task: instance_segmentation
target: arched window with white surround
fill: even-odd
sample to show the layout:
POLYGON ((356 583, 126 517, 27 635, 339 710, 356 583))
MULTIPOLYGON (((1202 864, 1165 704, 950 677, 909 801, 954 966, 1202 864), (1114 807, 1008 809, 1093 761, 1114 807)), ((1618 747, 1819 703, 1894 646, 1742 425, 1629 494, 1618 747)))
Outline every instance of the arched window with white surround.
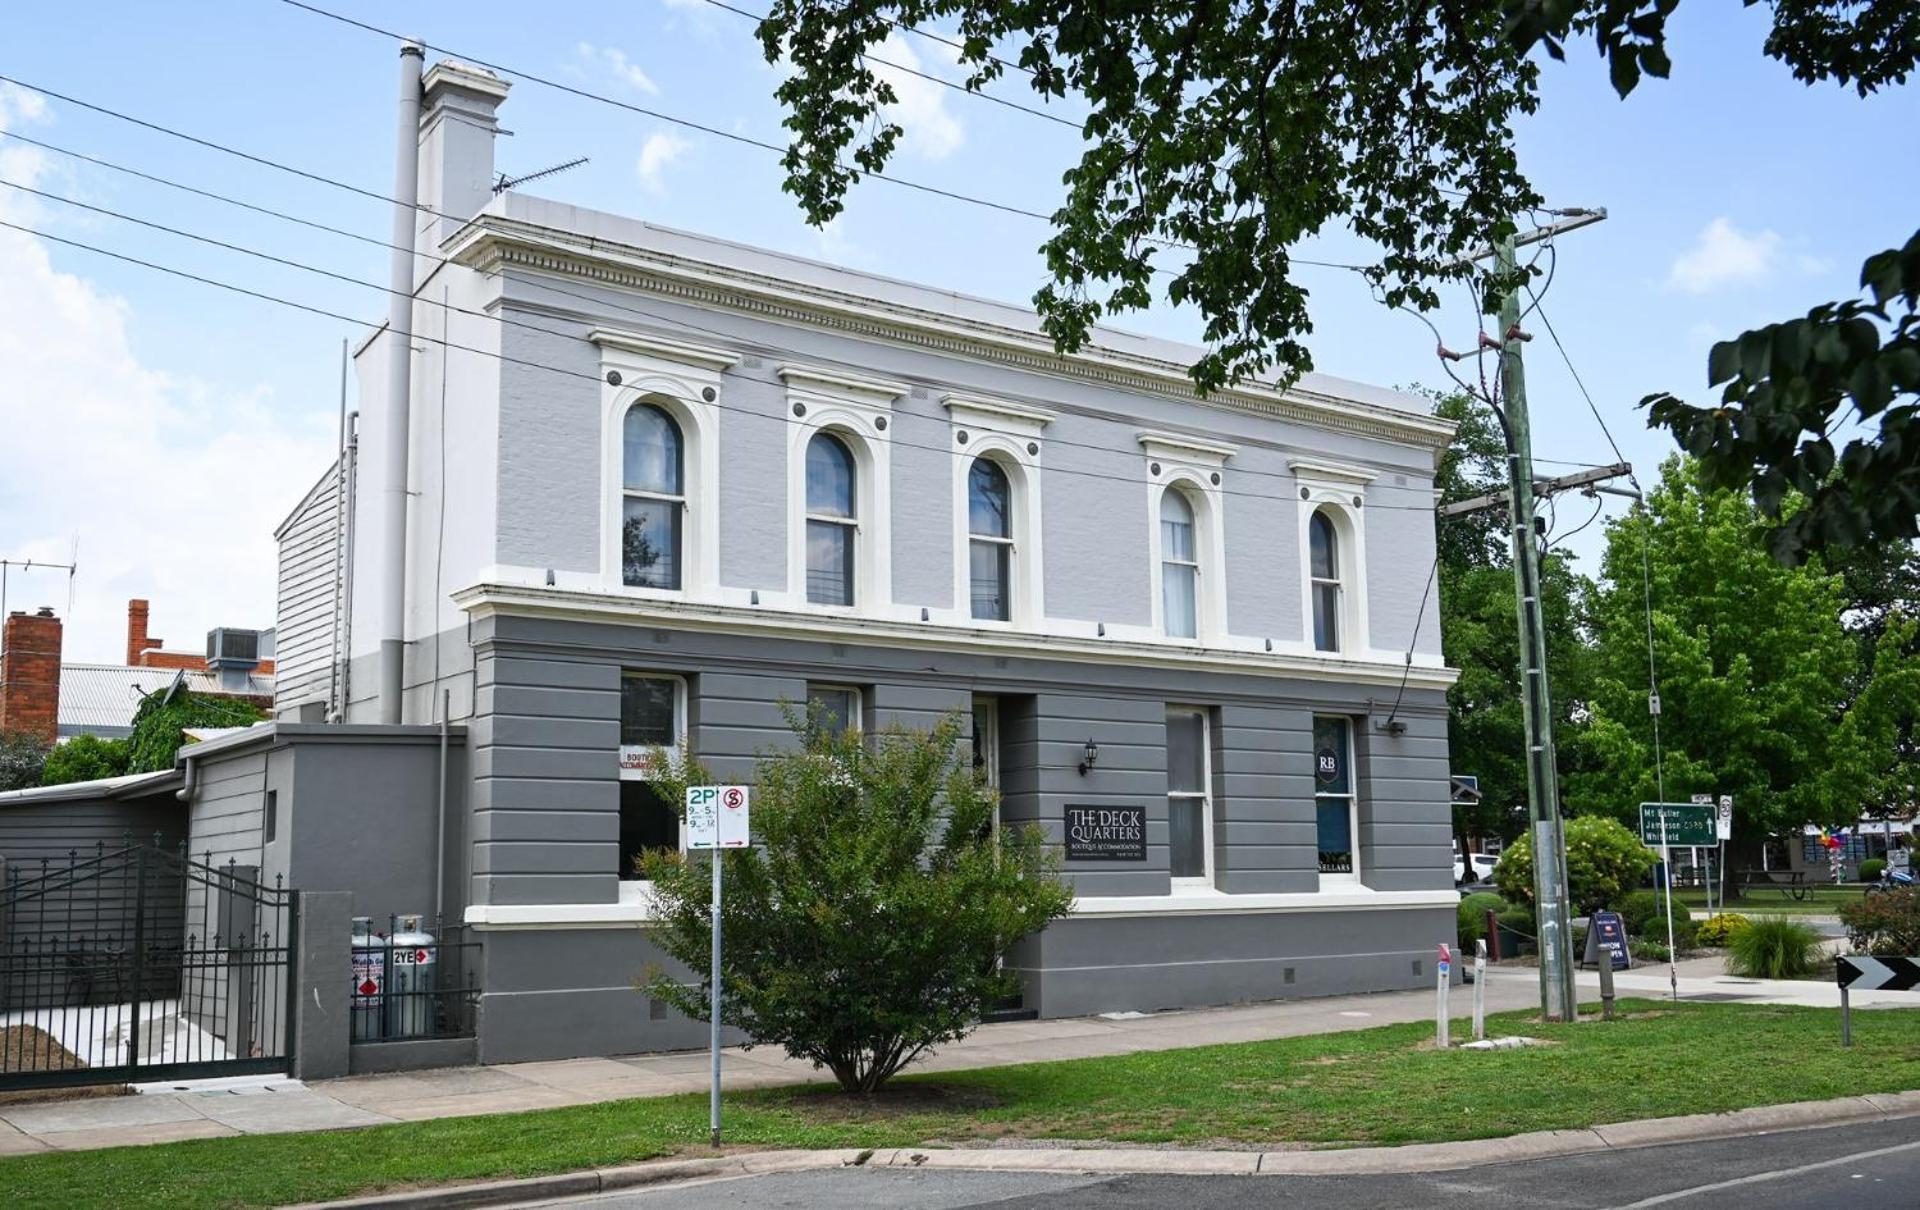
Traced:
POLYGON ((1198 636, 1198 581, 1200 567, 1194 508, 1184 493, 1178 487, 1171 487, 1162 493, 1159 512, 1160 540, 1161 617, 1163 634, 1171 637, 1192 639, 1198 636))
POLYGON ((843 440, 828 431, 816 433, 809 442, 805 463, 805 498, 806 592, 809 603, 833 606, 855 605, 858 529, 858 478, 855 459, 843 440))
POLYGON ((623 421, 622 520, 620 558, 623 583, 629 586, 676 590, 682 587, 683 522, 686 503, 683 435, 676 421, 663 407, 640 401, 627 409, 623 421))
POLYGON ((1013 556, 1013 492, 1006 470, 993 458, 977 457, 968 471, 967 492, 969 583, 970 611, 973 619, 1004 621, 1011 620, 1014 563, 1013 556))
POLYGON ((1340 539, 1333 521, 1325 509, 1314 511, 1309 521, 1309 565, 1313 644, 1316 651, 1335 652, 1342 650, 1342 577, 1340 539))

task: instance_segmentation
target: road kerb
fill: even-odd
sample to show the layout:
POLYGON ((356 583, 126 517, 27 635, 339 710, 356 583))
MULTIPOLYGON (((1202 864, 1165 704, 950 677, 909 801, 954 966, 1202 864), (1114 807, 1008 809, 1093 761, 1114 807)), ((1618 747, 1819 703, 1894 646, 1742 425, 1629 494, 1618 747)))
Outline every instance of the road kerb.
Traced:
POLYGON ((747 1152, 733 1155, 658 1161, 576 1173, 396 1192, 294 1208, 309 1210, 451 1210, 593 1194, 605 1191, 716 1177, 852 1167, 1164 1175, 1363 1175, 1447 1171, 1579 1154, 1920 1115, 1920 1090, 1765 1106, 1719 1114, 1692 1115, 1446 1143, 1327 1150, 1215 1151, 1132 1148, 909 1148, 747 1152))

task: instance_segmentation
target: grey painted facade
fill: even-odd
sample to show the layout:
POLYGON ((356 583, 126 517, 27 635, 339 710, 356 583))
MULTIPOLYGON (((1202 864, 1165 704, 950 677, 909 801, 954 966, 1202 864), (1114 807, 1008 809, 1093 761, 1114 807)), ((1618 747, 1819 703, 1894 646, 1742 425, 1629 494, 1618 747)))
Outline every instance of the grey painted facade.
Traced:
MULTIPOLYGON (((465 225, 429 222, 419 294, 464 310, 416 309, 408 555, 404 727, 279 728, 272 743, 235 746, 196 804, 196 830, 257 851, 304 890, 352 892, 357 915, 418 907, 431 882, 486 942, 477 1055, 485 1062, 697 1045, 703 1028, 645 1000, 631 983, 663 957, 649 941, 646 889, 620 869, 620 687, 623 671, 672 676, 685 685, 681 726, 694 754, 722 778, 752 779, 757 756, 791 742, 781 712, 817 682, 858 688, 864 728, 917 727, 994 702, 1003 819, 1062 843, 1068 806, 1142 808, 1145 860, 1070 861, 1077 911, 1014 953, 1031 1009, 1054 1015, 1421 985, 1428 954, 1454 932, 1443 667, 1428 573, 1435 556, 1432 476, 1448 431, 1416 397, 1313 375, 1288 390, 1254 382, 1198 399, 1182 375, 1195 350, 1103 329, 1082 353, 1057 355, 1030 312, 506 192, 465 225), (679 588, 630 588, 620 574, 621 417, 641 402, 667 411, 684 440, 679 588), (850 608, 816 607, 803 590, 803 451, 819 430, 846 442, 858 467, 857 592, 850 608), (977 622, 968 607, 966 474, 984 455, 1013 482, 1011 619, 977 622), (1206 878, 1174 877, 1168 708, 1196 709, 1206 719, 1206 878), (1358 872, 1322 870, 1315 717, 1348 720, 1358 872), (1164 618, 1162 498, 1178 490, 1194 511, 1197 635, 1181 638, 1164 618), (1316 512, 1338 533, 1337 650, 1315 649, 1305 536, 1316 512), (450 718, 460 738, 447 777, 448 824, 433 834, 439 768, 426 738, 450 718), (266 844, 249 802, 278 791, 282 839, 266 844)), ((445 138, 444 98, 428 91, 422 181, 489 178, 491 133, 445 138)), ((349 620, 371 619, 391 564, 371 522, 378 492, 365 484, 340 514, 356 517, 349 620)), ((388 339, 378 333, 360 351, 362 466, 379 466, 388 339)), ((346 716, 354 724, 377 717, 374 625, 351 625, 346 716)))

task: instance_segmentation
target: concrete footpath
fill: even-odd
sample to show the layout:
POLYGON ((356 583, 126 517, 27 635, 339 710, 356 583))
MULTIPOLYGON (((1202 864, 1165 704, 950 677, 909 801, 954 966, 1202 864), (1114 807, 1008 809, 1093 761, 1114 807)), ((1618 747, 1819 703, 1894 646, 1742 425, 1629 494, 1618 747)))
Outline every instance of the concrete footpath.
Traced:
MULTIPOLYGON (((139 1096, 108 1097, 0 1107, 0 1156, 54 1149, 72 1150, 236 1135, 350 1128, 402 1121, 503 1113, 706 1090, 709 1059, 704 1052, 563 1060, 363 1076, 304 1084, 288 1080, 235 1081, 222 1086, 150 1090, 139 1096)), ((1433 992, 1421 990, 1176 1012, 992 1024, 912 1067, 915 1072, 951 1071, 1317 1034, 1432 1018, 1433 992)), ((1697 999, 1835 1006, 1838 994, 1832 984, 1735 980, 1724 975, 1717 957, 1681 963, 1680 996, 1697 999)), ((723 1087, 741 1089, 819 1081, 824 1074, 770 1049, 724 1051, 723 1087)), ((1489 1013, 1528 1008, 1537 1003, 1537 973, 1525 967, 1489 971, 1486 1003, 1489 1013)), ((1621 996, 1665 996, 1666 969, 1650 967, 1616 976, 1621 996)), ((1920 1006, 1920 998, 1906 992, 1856 995, 1855 1007, 1920 1006)), ((1471 989, 1458 988, 1451 1006, 1456 1017, 1468 1015, 1471 989)), ((1579 979, 1582 999, 1597 998, 1597 976, 1587 971, 1579 979)))

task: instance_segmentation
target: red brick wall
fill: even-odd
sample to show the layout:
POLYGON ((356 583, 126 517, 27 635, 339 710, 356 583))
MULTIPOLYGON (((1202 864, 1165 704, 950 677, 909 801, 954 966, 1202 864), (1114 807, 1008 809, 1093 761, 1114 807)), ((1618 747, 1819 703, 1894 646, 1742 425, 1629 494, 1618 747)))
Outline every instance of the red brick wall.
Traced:
POLYGON ((60 667, 63 632, 62 623, 49 607, 32 614, 16 611, 6 618, 0 641, 5 650, 0 656, 0 732, 31 734, 51 743, 57 736, 60 667))

